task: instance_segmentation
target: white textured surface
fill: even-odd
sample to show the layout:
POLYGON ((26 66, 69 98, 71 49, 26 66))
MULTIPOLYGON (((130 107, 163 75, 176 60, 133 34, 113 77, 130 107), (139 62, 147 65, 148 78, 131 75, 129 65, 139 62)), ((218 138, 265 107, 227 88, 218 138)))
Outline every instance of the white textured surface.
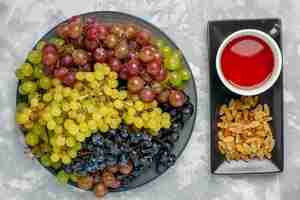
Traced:
POLYGON ((51 27, 65 18, 81 13, 97 10, 115 10, 130 13, 141 17, 155 24, 168 34, 180 47, 191 64, 197 83, 199 99, 199 111, 195 130, 191 140, 183 155, 178 161, 176 166, 154 182, 133 191, 115 194, 110 194, 104 199, 113 200, 167 200, 294 200, 299 199, 300 191, 300 139, 300 109, 298 103, 300 99, 300 78, 299 60, 300 52, 300 2, 295 0, 175 0, 27 0, 0 0, 0 106, 0 199, 7 200, 90 200, 95 199, 92 194, 67 187, 62 187, 56 183, 53 177, 36 162, 31 161, 23 152, 23 139, 15 128, 14 120, 16 81, 14 77, 14 70, 24 60, 26 53, 38 39, 51 27), (208 107, 208 71, 206 33, 207 20, 237 18, 257 18, 259 17, 281 17, 283 24, 283 31, 285 99, 285 142, 286 156, 284 173, 279 175, 229 176, 212 176, 209 171, 209 128, 208 120, 209 116, 208 107))

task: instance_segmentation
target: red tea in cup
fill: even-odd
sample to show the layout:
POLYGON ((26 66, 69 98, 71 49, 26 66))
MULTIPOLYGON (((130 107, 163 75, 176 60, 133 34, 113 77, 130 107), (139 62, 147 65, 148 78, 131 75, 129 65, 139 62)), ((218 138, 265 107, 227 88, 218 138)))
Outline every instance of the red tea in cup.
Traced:
POLYGON ((269 78, 272 73, 274 66, 274 56, 271 47, 263 40, 255 36, 249 35, 246 35, 235 38, 227 44, 223 50, 221 57, 221 67, 224 77, 232 84, 236 86, 247 87, 251 87, 259 85, 269 78))

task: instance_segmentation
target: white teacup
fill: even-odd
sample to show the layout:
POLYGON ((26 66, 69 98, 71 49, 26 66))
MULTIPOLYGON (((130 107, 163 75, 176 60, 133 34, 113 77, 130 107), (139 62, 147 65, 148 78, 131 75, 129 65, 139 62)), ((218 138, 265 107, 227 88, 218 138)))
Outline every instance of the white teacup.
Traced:
POLYGON ((282 56, 280 48, 272 37, 266 33, 259 30, 253 29, 242 29, 242 30, 234 32, 225 39, 220 46, 217 52, 216 59, 216 67, 218 75, 224 85, 231 91, 237 94, 247 96, 257 95, 262 93, 271 88, 279 77, 282 69, 282 56), (271 48, 273 55, 274 59, 274 63, 273 70, 270 75, 269 78, 260 84, 252 87, 241 87, 234 85, 227 80, 224 76, 222 71, 221 62, 221 58, 224 48, 233 40, 242 36, 253 36, 258 38, 264 41, 271 48))

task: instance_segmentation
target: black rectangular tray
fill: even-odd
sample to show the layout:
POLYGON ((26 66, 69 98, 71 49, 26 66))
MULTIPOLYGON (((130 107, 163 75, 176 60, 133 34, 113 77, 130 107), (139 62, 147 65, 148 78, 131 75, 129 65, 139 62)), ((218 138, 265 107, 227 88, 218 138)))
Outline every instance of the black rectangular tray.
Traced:
POLYGON ((269 105, 271 110, 271 114, 273 118, 271 125, 275 141, 275 145, 272 154, 272 160, 261 160, 239 161, 226 161, 219 151, 217 144, 217 130, 218 110, 221 105, 225 103, 228 103, 231 98, 239 98, 239 95, 237 95, 228 90, 222 83, 217 74, 215 60, 218 48, 226 37, 232 33, 241 29, 257 29, 268 33, 272 30, 273 34, 273 38, 281 49, 281 19, 257 19, 255 20, 238 20, 212 21, 208 22, 209 63, 210 83, 210 109, 211 117, 210 115, 211 133, 211 172, 214 174, 250 174, 273 173, 282 172, 284 167, 283 127, 283 78, 282 71, 279 78, 272 88, 260 95, 260 101, 269 105))

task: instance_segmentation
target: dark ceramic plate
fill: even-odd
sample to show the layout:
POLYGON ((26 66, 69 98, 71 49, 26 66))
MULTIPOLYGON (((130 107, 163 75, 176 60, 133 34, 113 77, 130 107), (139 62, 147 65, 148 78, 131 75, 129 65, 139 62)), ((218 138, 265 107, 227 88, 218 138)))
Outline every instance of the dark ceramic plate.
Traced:
POLYGON ((236 20, 216 21, 212 21, 208 23, 209 62, 210 76, 210 110, 211 114, 210 118, 211 122, 211 172, 214 174, 245 174, 274 173, 283 171, 284 154, 283 143, 283 78, 282 73, 274 86, 267 91, 260 95, 260 101, 269 105, 271 109, 271 114, 273 118, 271 125, 274 137, 276 141, 275 146, 272 152, 272 160, 251 160, 247 162, 243 161, 226 161, 219 151, 217 144, 217 130, 218 110, 221 105, 225 103, 228 103, 231 98, 238 98, 239 96, 228 90, 222 83, 217 74, 215 60, 218 48, 226 37, 232 33, 241 29, 256 29, 269 33, 281 48, 281 23, 280 19, 259 19, 257 20, 236 20))
MULTIPOLYGON (((92 16, 106 23, 132 23, 144 28, 149 31, 156 37, 162 39, 169 45, 174 49, 178 49, 177 45, 164 33, 160 29, 153 25, 147 22, 140 18, 130 15, 122 13, 117 12, 104 11, 94 12, 78 15, 84 17, 88 17, 92 16)), ((197 97, 195 83, 193 78, 187 83, 185 91, 190 98, 191 103, 194 105, 195 111, 192 117, 185 123, 184 127, 181 131, 180 137, 179 141, 175 144, 173 153, 174 152, 177 158, 181 155, 187 144, 191 136, 194 126, 196 115, 197 101, 197 97)), ((156 170, 155 162, 152 167, 148 169, 140 176, 136 178, 126 187, 122 187, 113 191, 124 191, 132 189, 143 185, 153 180, 165 172, 159 173, 156 170)), ((46 40, 55 34, 55 28, 60 24, 58 24, 41 38, 41 40, 46 40)), ((192 73, 190 68, 185 58, 183 58, 183 63, 186 68, 192 73)), ((21 96, 17 93, 17 102, 21 101, 21 96)), ((75 186, 72 182, 71 184, 75 186)), ((50 170, 52 173, 54 172, 50 170)))

